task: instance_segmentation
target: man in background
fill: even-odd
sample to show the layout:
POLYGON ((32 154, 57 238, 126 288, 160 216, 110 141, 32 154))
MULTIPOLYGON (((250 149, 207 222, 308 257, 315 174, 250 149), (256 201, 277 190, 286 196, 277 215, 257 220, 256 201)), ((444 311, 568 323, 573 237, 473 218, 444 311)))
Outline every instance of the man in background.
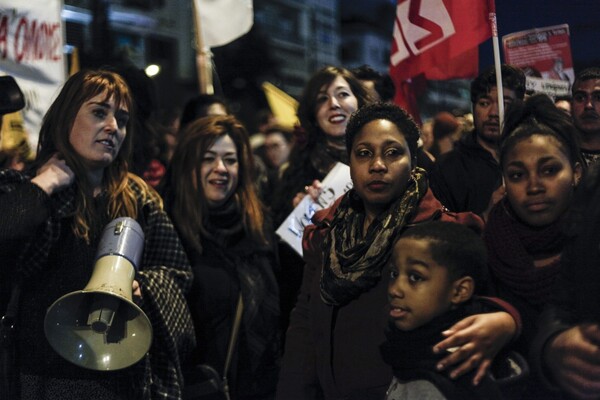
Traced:
MULTIPOLYGON (((474 127, 473 131, 467 134, 458 142, 453 150, 436 160, 436 165, 430 174, 431 188, 438 199, 450 210, 456 212, 470 211, 485 217, 495 200, 494 193, 501 195, 502 177, 499 161, 499 146, 501 134, 498 100, 498 90, 496 82, 495 67, 490 67, 473 80, 471 84, 471 98, 473 111, 474 127)), ((523 100, 525 93, 525 75, 521 69, 508 65, 502 65, 501 70, 505 110, 516 99, 523 100)))
POLYGON ((573 121, 580 134, 581 146, 581 152, 589 169, 599 163, 600 157, 600 68, 596 67, 583 69, 576 77, 572 87, 572 110, 571 110, 573 121))

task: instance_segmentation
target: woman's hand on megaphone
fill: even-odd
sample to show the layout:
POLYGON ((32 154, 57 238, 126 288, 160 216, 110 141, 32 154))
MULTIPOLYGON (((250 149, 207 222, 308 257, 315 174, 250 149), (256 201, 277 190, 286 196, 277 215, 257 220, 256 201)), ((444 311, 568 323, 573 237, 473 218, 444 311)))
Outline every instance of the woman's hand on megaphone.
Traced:
POLYGON ((138 304, 138 306, 142 299, 142 295, 141 288, 138 281, 137 280, 133 280, 132 287, 132 291, 133 299, 134 303, 138 304))
POLYGON ((56 192, 69 186, 73 183, 75 176, 70 167, 66 164, 65 160, 60 158, 58 153, 56 153, 43 165, 38 170, 35 177, 30 181, 37 185, 49 195, 51 195, 56 192))

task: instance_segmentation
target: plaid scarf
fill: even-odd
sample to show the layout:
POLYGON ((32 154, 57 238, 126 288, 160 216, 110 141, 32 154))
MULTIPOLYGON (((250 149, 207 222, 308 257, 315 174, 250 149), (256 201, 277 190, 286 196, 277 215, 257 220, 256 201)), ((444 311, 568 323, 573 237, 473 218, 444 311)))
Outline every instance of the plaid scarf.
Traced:
MULTIPOLYGON (((142 362, 132 368, 142 367, 144 379, 136 390, 142 399, 178 399, 182 398, 183 378, 180 361, 195 346, 195 337, 191 318, 184 295, 191 285, 192 275, 189 263, 173 226, 166 214, 158 205, 156 194, 148 193, 143 203, 143 189, 130 179, 128 183, 136 194, 138 201, 138 221, 143 228, 145 236, 144 252, 140 270, 137 277, 143 293, 143 301, 142 308, 152 322, 154 339, 150 350, 142 362)), ((41 225, 33 240, 25 245, 17 263, 20 279, 31 277, 44 268, 50 251, 60 238, 62 220, 75 212, 76 185, 71 186, 53 195, 50 200, 50 218, 41 225)), ((30 180, 28 176, 14 170, 1 170, 0 175, 0 193, 7 193, 30 180)))
POLYGON ((329 232, 324 241, 324 266, 320 282, 321 296, 324 302, 329 305, 341 306, 356 298, 376 285, 381 278, 382 271, 390 256, 394 240, 416 214, 419 202, 426 193, 428 186, 425 171, 417 167, 412 172, 408 186, 403 196, 392 203, 388 210, 380 215, 372 222, 363 237, 364 209, 361 201, 352 189, 345 194, 333 218, 329 232))

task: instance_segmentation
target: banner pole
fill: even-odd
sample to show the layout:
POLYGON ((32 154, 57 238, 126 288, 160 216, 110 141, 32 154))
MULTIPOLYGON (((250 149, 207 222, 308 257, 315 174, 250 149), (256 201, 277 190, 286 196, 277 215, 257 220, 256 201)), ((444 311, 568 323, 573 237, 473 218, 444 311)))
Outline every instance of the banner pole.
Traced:
POLYGON ((192 5, 194 20, 196 51, 196 63, 199 87, 199 92, 202 94, 214 94, 214 89, 212 75, 212 54, 209 48, 204 45, 204 41, 202 36, 201 23, 197 1, 193 0, 192 5))
POLYGON ((489 18, 492 34, 495 70, 498 101, 499 123, 500 129, 503 129, 504 115, 504 101, 502 79, 499 45, 496 13, 494 0, 489 0, 489 18))

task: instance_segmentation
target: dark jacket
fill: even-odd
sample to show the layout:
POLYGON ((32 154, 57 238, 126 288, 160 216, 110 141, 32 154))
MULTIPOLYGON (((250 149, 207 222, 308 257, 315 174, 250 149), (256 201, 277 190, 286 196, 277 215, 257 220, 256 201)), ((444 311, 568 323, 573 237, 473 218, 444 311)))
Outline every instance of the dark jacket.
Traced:
MULTIPOLYGON (((278 264, 276 251, 273 244, 260 245, 242 232, 242 236, 225 247, 203 237, 203 250, 202 255, 184 242, 194 273, 194 281, 188 297, 188 302, 195 326, 198 347, 188 364, 186 385, 193 385, 202 376, 192 368, 199 364, 209 364, 222 376, 239 294, 242 290, 245 306, 238 341, 232 360, 228 375, 233 399, 248 398, 268 398, 273 395, 276 386, 280 351, 280 327, 278 317, 278 303, 275 310, 266 306, 267 298, 264 291, 269 291, 271 296, 278 299, 278 292, 274 274, 278 264), (270 345, 263 350, 261 359, 252 364, 249 349, 249 335, 257 335, 270 345), (248 276, 262 275, 247 293, 240 283, 238 267, 250 269, 248 276), (254 312, 259 309, 261 330, 257 330, 255 324, 247 325, 246 320, 247 313, 254 312), (259 304, 254 308, 249 305, 253 301, 259 304)), ((273 243, 273 238, 269 237, 269 243, 273 243)), ((266 232, 272 232, 269 227, 266 232)))
POLYGON ((479 145, 475 137, 476 133, 474 131, 466 136, 458 143, 456 148, 443 156, 437 161, 434 169, 430 173, 430 185, 435 196, 450 210, 456 212, 470 211, 480 215, 489 208, 493 192, 502 184, 502 175, 500 166, 489 152, 479 145))
MULTIPOLYGON (((386 310, 387 300, 387 280, 382 280, 374 287, 342 307, 327 306, 321 299, 319 283, 323 264, 322 242, 329 230, 329 225, 342 198, 331 207, 317 212, 313 218, 313 224, 305 229, 303 241, 304 258, 306 262, 301 291, 291 317, 276 398, 284 400, 325 398, 330 399, 383 399, 392 377, 391 368, 380 358, 379 347, 385 340, 384 333, 388 318, 386 310)), ((481 220, 471 213, 457 214, 445 212, 441 203, 428 191, 421 201, 416 215, 410 223, 418 223, 436 219, 481 225, 481 220)))

